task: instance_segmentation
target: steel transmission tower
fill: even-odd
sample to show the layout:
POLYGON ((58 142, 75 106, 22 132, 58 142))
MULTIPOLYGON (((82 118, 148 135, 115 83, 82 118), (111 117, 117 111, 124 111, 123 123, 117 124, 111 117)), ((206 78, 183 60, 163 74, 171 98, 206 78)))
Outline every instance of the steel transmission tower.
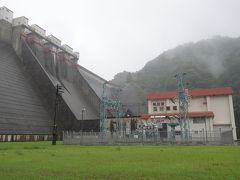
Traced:
POLYGON ((122 115, 122 105, 120 101, 119 100, 119 95, 115 93, 114 95, 112 92, 111 92, 112 98, 109 98, 107 97, 106 90, 106 86, 108 83, 109 82, 105 82, 103 85, 103 90, 101 99, 100 110, 100 132, 102 139, 106 135, 108 126, 107 121, 108 117, 108 113, 111 113, 112 117, 112 119, 116 124, 116 128, 117 132, 121 134, 122 128, 122 123, 121 119, 122 115), (114 99, 112 99, 113 98, 114 96, 114 99))
POLYGON ((190 130, 189 127, 189 121, 187 120, 188 108, 188 100, 189 102, 188 92, 186 88, 185 90, 184 83, 184 75, 187 75, 184 73, 178 73, 180 74, 176 74, 175 76, 177 80, 178 92, 179 110, 179 121, 182 134, 182 138, 188 139, 188 131, 190 130), (187 124, 188 122, 188 126, 187 124))

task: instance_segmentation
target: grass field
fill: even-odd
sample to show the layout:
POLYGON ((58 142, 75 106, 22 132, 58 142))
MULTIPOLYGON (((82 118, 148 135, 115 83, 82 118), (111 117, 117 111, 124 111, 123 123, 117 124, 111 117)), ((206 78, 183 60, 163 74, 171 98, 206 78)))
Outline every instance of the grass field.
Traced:
POLYGON ((19 143, 0 143, 0 179, 90 179, 178 179, 222 179, 226 180, 231 179, 240 179, 240 146, 176 146, 172 145, 153 146, 143 145, 121 146, 91 146, 69 145, 62 145, 60 141, 56 146, 51 146, 51 142, 31 142, 19 143))

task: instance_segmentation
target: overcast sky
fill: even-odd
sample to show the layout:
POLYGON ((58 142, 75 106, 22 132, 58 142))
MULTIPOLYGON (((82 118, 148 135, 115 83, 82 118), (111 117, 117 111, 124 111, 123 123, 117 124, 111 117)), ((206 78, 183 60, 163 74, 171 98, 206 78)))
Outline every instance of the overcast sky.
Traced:
POLYGON ((27 0, 0 0, 0 6, 6 6, 14 12, 14 17, 25 16, 29 19, 29 24, 37 24, 46 30, 48 34, 52 34, 62 40, 62 44, 67 44, 80 53, 80 57, 79 64, 108 80, 112 79, 115 74, 124 70, 134 72, 141 69, 147 62, 160 54, 164 51, 184 43, 191 42, 195 42, 202 39, 206 39, 216 35, 235 37, 240 37, 240 0, 43 0, 39 1, 27 0))

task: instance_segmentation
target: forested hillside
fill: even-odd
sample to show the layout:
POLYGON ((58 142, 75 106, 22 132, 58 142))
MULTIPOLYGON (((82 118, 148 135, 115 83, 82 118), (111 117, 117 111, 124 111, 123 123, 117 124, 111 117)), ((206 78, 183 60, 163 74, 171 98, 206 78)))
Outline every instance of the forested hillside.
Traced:
POLYGON ((218 36, 211 39, 201 41, 194 43, 188 43, 167 51, 150 61, 139 71, 132 73, 125 71, 116 75, 112 81, 113 82, 122 86, 123 87, 130 83, 141 89, 142 96, 146 95, 148 92, 155 91, 176 90, 176 80, 173 76, 178 73, 185 72, 186 74, 185 78, 186 88, 201 88, 220 87, 231 86, 234 90, 234 106, 235 112, 240 112, 240 38, 236 38, 220 37, 218 36))

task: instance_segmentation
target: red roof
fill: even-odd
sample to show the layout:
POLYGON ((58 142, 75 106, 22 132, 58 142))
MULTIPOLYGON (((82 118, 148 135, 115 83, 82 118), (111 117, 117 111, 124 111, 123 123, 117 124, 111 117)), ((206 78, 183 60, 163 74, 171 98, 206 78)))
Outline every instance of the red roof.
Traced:
MULTIPOLYGON (((216 88, 202 89, 198 89, 190 90, 188 91, 189 95, 193 97, 202 96, 209 96, 224 95, 228 95, 233 94, 233 91, 231 87, 224 87, 222 88, 216 88)), ((167 92, 153 92, 148 94, 147 96, 147 100, 153 100, 164 99, 168 99, 177 97, 178 94, 177 91, 169 91, 167 92)))
MULTIPOLYGON (((189 112, 187 116, 191 118, 196 117, 214 117, 214 113, 211 111, 208 111, 204 112, 189 112)), ((143 119, 147 119, 151 117, 152 116, 177 116, 177 117, 179 116, 179 112, 177 113, 164 113, 148 114, 143 114, 142 117, 143 119)))

